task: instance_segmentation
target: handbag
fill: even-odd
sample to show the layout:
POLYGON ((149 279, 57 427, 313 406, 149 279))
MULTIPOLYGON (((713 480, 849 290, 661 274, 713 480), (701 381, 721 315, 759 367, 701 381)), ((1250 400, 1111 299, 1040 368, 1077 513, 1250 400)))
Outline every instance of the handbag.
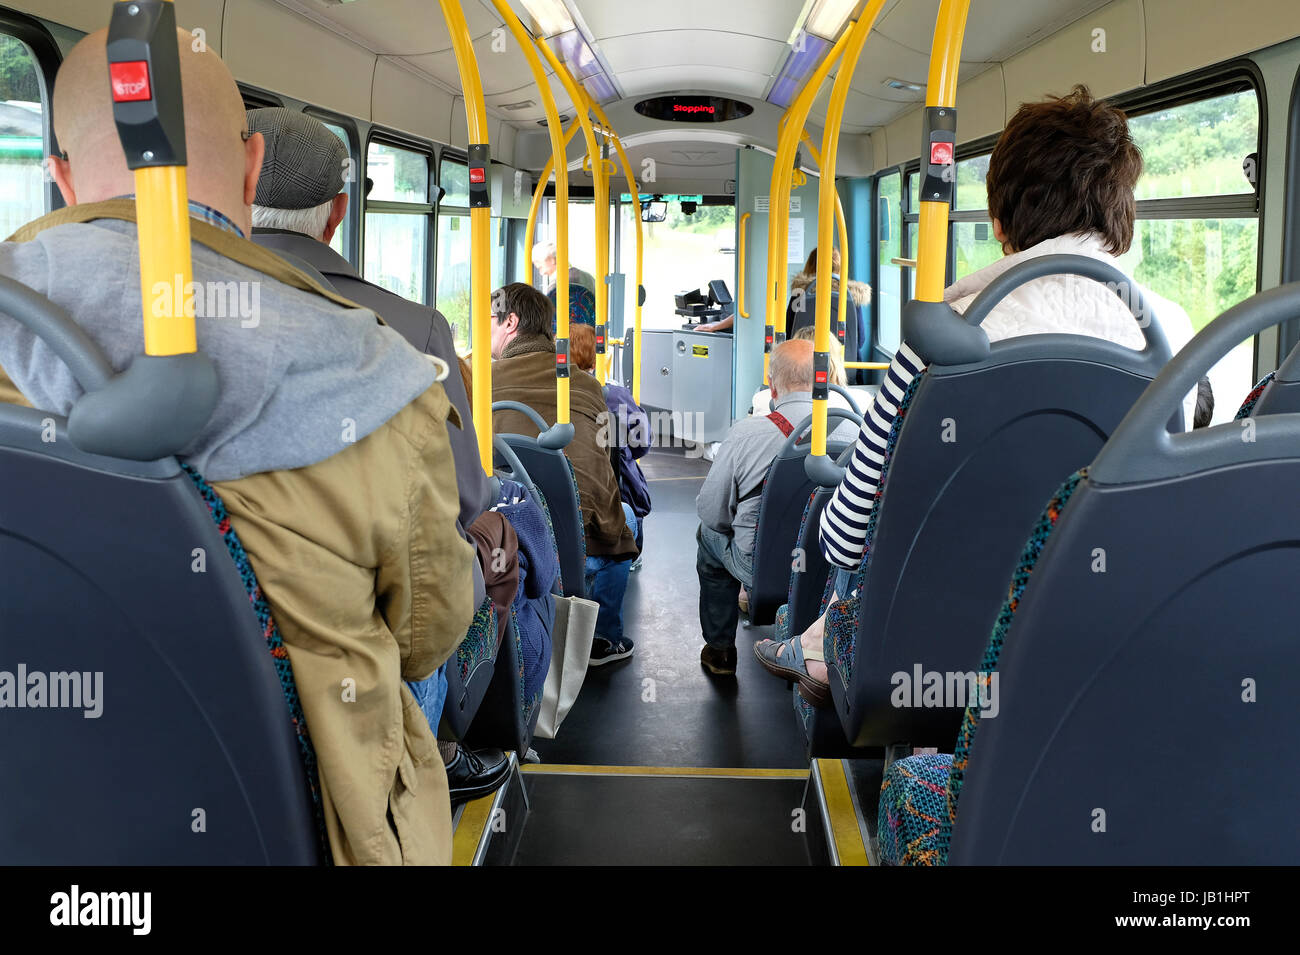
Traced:
POLYGON ((546 677, 535 733, 539 738, 554 739, 562 723, 576 700, 585 679, 593 643, 599 605, 594 601, 573 597, 555 597, 555 624, 552 633, 552 651, 551 664, 546 677))

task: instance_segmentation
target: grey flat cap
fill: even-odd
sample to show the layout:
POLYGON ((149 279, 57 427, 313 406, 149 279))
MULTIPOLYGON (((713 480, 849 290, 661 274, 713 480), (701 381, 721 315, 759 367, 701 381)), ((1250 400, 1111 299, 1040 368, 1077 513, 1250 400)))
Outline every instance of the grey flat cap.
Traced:
POLYGON ((266 140, 265 157, 256 192, 255 204, 263 207, 286 210, 316 208, 345 190, 344 172, 349 156, 344 143, 321 122, 301 112, 284 108, 264 108, 247 111, 247 119, 250 132, 260 132, 266 140))

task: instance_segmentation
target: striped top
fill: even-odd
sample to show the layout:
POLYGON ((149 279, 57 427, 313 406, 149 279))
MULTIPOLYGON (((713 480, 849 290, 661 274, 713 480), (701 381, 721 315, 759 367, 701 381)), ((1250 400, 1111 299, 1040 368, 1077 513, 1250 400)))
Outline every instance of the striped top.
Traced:
POLYGON ((866 529, 879 485, 888 438, 900 404, 911 381, 925 369, 925 363, 907 344, 903 343, 898 350, 871 407, 867 412, 852 457, 845 474, 821 517, 819 538, 822 551, 828 561, 837 566, 857 571, 864 557, 866 529))

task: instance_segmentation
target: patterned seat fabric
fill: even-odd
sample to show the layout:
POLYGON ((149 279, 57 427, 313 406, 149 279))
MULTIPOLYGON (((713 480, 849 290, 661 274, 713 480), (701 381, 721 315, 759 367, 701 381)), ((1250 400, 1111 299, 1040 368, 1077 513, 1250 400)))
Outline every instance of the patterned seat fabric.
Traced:
MULTIPOLYGON (((583 324, 594 327, 596 323, 596 303, 594 294, 584 286, 573 284, 569 285, 569 324, 583 324)), ((557 297, 556 290, 552 289, 547 295, 553 305, 557 303, 557 297)), ((554 337, 557 331, 558 322, 553 322, 552 332, 554 337)))
POLYGON ((316 757, 297 690, 287 650, 251 564, 220 497, 199 473, 187 465, 181 465, 184 471, 195 485, 220 533, 247 593, 277 674, 286 702, 289 718, 294 728, 311 799, 322 860, 329 865, 332 861, 324 819, 316 757))
POLYGON ((851 683, 861 609, 859 596, 865 575, 868 571, 872 542, 886 487, 888 475, 901 430, 911 403, 926 373, 923 369, 909 384, 900 403, 887 440, 880 478, 865 532, 863 560, 855 576, 851 590, 856 595, 846 600, 840 600, 826 610, 831 591, 829 582, 822 602, 827 614, 823 652, 828 665, 837 668, 845 685, 851 683))
MULTIPOLYGON (((971 745, 981 716, 979 705, 966 708, 954 755, 912 756, 892 763, 884 778, 878 808, 878 829, 882 864, 904 865, 945 865, 971 745), (936 785, 943 788, 945 796, 937 808, 933 801, 936 785)), ((1004 603, 994 625, 983 659, 980 674, 996 672, 1004 641, 1035 566, 1066 505, 1087 472, 1085 468, 1068 478, 1048 503, 1035 526, 1018 562, 1004 603)))
POLYGON ((1276 375, 1276 371, 1268 373, 1254 388, 1245 399, 1234 420, 1241 420, 1251 416, 1259 400, 1269 383, 1273 381, 1276 375))
POLYGON ((493 658, 497 650, 496 638, 498 631, 497 613, 491 598, 487 596, 477 610, 465 637, 456 648, 456 661, 462 685, 467 684, 472 673, 484 662, 493 658))

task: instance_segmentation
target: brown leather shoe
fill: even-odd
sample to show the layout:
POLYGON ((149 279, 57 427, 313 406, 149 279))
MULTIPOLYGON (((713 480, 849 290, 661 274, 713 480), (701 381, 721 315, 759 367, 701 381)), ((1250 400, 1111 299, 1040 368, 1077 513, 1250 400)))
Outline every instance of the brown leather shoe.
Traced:
POLYGON ((723 651, 707 644, 701 649, 700 660, 703 667, 714 675, 723 676, 734 676, 737 663, 737 652, 734 646, 723 651))

